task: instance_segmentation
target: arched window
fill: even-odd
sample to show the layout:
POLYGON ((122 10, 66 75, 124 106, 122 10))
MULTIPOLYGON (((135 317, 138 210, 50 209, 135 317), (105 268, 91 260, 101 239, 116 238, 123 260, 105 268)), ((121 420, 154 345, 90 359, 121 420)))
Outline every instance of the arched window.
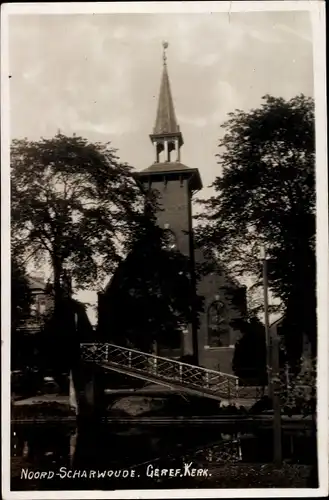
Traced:
POLYGON ((44 299, 40 299, 39 302, 39 311, 40 315, 41 315, 45 314, 46 310, 46 301, 44 299))
POLYGON ((210 304, 207 311, 207 325, 208 341, 207 343, 209 347, 226 347, 230 345, 230 335, 228 325, 225 318, 225 305, 221 300, 216 300, 210 304))
POLYGON ((166 228, 163 232, 163 237, 164 235, 163 242, 163 248, 167 250, 174 250, 177 248, 177 244, 176 237, 173 231, 169 229, 166 228))
POLYGON ((36 318, 37 318, 38 314, 38 303, 36 299, 34 299, 30 306, 30 311, 31 317, 36 318))

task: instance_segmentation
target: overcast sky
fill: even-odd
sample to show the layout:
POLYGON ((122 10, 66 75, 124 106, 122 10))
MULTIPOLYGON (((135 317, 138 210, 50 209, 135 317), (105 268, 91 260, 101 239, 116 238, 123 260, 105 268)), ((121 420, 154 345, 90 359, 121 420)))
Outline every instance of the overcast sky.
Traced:
MULTIPOLYGON (((65 134, 77 133, 93 141, 111 141, 122 159, 139 170, 153 163, 153 150, 149 137, 154 124, 162 67, 162 40, 168 40, 168 68, 177 116, 185 142, 182 151, 182 161, 189 166, 199 168, 205 187, 210 184, 218 172, 215 155, 222 124, 230 111, 238 108, 246 110, 260 105, 262 96, 266 94, 287 98, 302 93, 313 96, 312 45, 311 21, 308 12, 279 12, 218 13, 206 14, 148 14, 12 15, 9 24, 11 138, 36 138, 53 136, 59 129, 65 134)), ((210 192, 205 189, 203 195, 210 192)))

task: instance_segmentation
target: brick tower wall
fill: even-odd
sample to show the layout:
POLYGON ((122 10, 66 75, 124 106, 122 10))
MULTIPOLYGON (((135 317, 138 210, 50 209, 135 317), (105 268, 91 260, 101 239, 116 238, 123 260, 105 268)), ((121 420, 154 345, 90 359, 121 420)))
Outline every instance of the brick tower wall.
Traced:
MULTIPOLYGON (((174 232, 178 250, 186 256, 190 256, 190 236, 192 228, 191 207, 191 193, 189 187, 189 179, 177 174, 170 173, 170 175, 153 178, 149 186, 153 190, 157 193, 157 198, 159 210, 157 216, 157 223, 161 228, 165 228, 167 223, 169 229, 174 232)), ((178 357, 184 355, 190 355, 193 353, 192 330, 191 325, 188 325, 186 331, 182 333, 181 349, 169 351, 165 349, 160 352, 161 356, 178 357)))
POLYGON ((191 196, 188 185, 188 179, 181 179, 177 176, 172 176, 158 180, 154 180, 151 184, 151 189, 156 190, 158 196, 159 210, 157 217, 158 224, 161 228, 165 228, 165 224, 169 224, 169 229, 175 233, 178 250, 185 255, 190 256, 190 250, 189 234, 192 222, 190 216, 191 210, 191 196))

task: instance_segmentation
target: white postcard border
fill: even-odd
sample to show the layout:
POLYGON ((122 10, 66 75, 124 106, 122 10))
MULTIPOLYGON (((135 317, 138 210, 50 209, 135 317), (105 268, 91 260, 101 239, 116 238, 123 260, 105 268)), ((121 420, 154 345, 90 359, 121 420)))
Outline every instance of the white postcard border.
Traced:
POLYGON ((2 490, 4 499, 48 499, 52 498, 85 499, 92 497, 97 499, 118 498, 122 499, 143 498, 212 498, 312 497, 319 497, 328 495, 328 333, 329 329, 328 302, 329 275, 328 266, 328 195, 326 114, 325 41, 325 1, 234 1, 211 2, 207 1, 193 2, 113 2, 81 3, 77 2, 39 3, 11 3, 2 5, 1 32, 1 102, 2 106, 1 121, 2 129, 1 168, 1 206, 2 210, 1 257, 2 280, 1 284, 2 336, 2 463, 2 490), (316 489, 208 489, 101 491, 96 490, 51 492, 39 491, 10 492, 10 343, 10 209, 9 149, 10 139, 9 79, 8 42, 8 16, 18 14, 34 15, 38 14, 147 13, 188 13, 225 12, 229 14, 235 12, 274 11, 304 11, 311 12, 313 29, 314 65, 314 93, 316 112, 316 173, 317 195, 317 281, 318 315, 318 448, 320 486, 316 489))

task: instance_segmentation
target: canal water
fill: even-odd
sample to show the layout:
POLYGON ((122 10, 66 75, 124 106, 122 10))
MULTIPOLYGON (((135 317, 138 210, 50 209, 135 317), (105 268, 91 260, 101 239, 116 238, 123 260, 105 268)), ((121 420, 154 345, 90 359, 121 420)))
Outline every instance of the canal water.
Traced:
MULTIPOLYGON (((170 470, 180 477, 180 487, 213 487, 208 476, 214 470, 229 464, 263 464, 272 460, 271 433, 267 432, 257 435, 244 433, 224 434, 218 429, 167 426, 162 428, 126 427, 107 424, 92 425, 86 424, 77 428, 74 424, 61 422, 56 424, 13 423, 12 427, 11 446, 11 489, 16 490, 131 489, 141 489, 159 487, 159 482, 167 487, 174 483, 170 470), (163 477, 154 471, 168 470, 163 477), (185 464, 191 464, 187 470, 185 464)), ((284 435, 283 446, 285 460, 301 464, 314 464, 315 456, 314 439, 307 435, 284 435)))

